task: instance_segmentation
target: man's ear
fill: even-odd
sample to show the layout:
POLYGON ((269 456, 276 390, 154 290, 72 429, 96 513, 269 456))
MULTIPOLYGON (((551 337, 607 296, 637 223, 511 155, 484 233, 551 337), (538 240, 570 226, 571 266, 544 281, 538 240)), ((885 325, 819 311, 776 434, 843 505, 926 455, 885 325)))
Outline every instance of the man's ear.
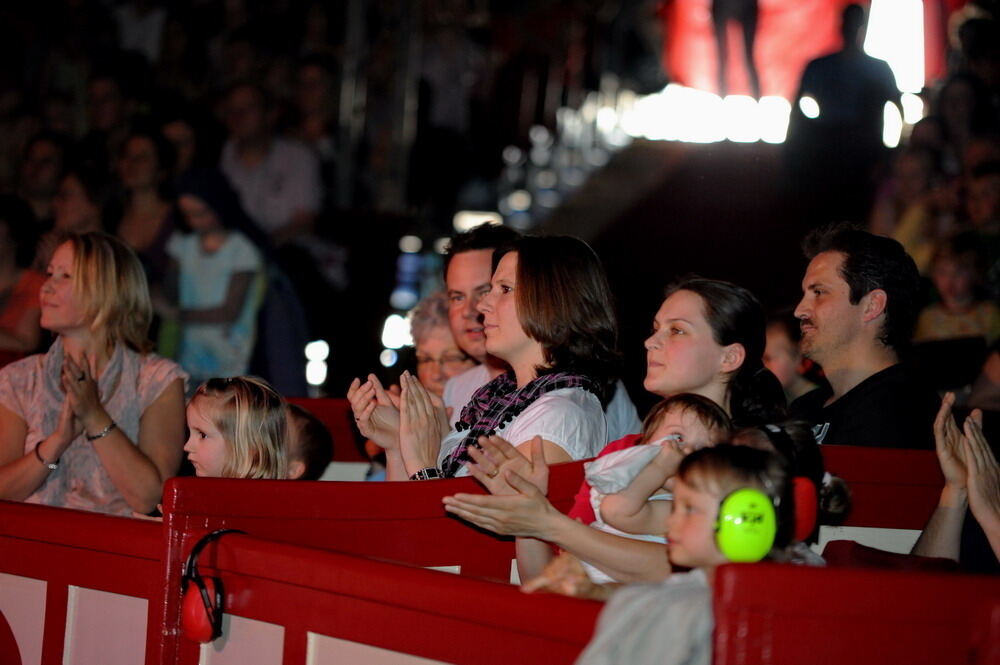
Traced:
POLYGON ((746 352, 744 346, 739 343, 734 343, 724 347, 722 361, 720 369, 724 373, 730 373, 735 371, 741 367, 746 357, 746 352))
POLYGON ((888 297, 885 291, 881 289, 876 289, 863 296, 861 304, 863 308, 863 322, 868 322, 877 318, 886 311, 888 297))

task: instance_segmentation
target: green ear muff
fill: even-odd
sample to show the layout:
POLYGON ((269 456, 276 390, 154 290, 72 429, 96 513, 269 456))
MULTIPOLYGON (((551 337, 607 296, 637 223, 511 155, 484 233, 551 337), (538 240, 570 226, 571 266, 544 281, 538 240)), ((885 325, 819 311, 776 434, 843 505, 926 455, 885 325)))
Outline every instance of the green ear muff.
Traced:
POLYGON ((777 521, 775 508, 770 498, 764 493, 756 489, 744 488, 730 493, 721 501, 716 529, 716 542, 720 552, 731 562, 756 562, 764 558, 772 548, 777 530, 777 521))

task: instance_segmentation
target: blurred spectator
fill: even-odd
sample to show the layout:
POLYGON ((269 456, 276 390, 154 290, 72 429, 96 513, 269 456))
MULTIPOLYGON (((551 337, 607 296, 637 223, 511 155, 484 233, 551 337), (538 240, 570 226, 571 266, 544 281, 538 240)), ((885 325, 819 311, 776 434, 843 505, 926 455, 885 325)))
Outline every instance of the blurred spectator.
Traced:
POLYGON ((963 233, 942 244, 935 253, 932 264, 931 277, 941 302, 924 307, 919 316, 914 335, 914 342, 975 337, 983 337, 989 346, 1000 334, 1000 310, 994 302, 979 298, 983 280, 984 258, 979 236, 973 233, 963 233))
POLYGON ((333 45, 337 40, 336 31, 342 27, 342 23, 336 19, 342 19, 341 16, 331 16, 331 12, 342 11, 341 6, 316 1, 310 3, 305 10, 301 42, 299 46, 300 52, 305 55, 321 54, 332 55, 333 51, 333 45))
POLYGON ((260 251, 244 231, 248 225, 235 193, 220 172, 211 170, 189 174, 178 185, 178 205, 191 232, 173 234, 166 249, 172 261, 166 297, 170 300, 166 307, 162 301, 157 304, 165 318, 176 320, 181 328, 177 358, 196 384, 209 378, 243 375, 248 370, 256 336, 256 318, 263 287, 263 259, 260 251))
POLYGON ((166 9, 154 0, 127 0, 114 9, 113 14, 118 27, 119 45, 123 50, 140 52, 151 63, 156 63, 160 57, 162 37, 167 16, 166 9))
POLYGON ((962 175, 967 178, 971 177, 974 171, 985 163, 1000 161, 1000 133, 993 131, 987 131, 971 137, 961 157, 962 175))
POLYGON ((936 234, 933 227, 934 217, 931 212, 930 199, 931 187, 937 173, 936 156, 927 149, 909 147, 898 153, 893 164, 893 176, 887 187, 879 195, 871 214, 870 229, 873 233, 892 237, 899 241, 914 260, 921 274, 926 272, 933 251, 936 234))
POLYGON ((977 230, 983 233, 995 233, 1000 232, 1000 161, 992 161, 980 165, 974 169, 968 183, 966 195, 966 208, 969 222, 977 230))
POLYGON ((301 141, 312 148, 319 157, 323 182, 329 186, 333 183, 333 171, 335 156, 336 113, 337 92, 334 86, 334 71, 333 64, 328 58, 317 55, 305 57, 298 65, 295 94, 295 123, 291 128, 289 135, 301 141))
POLYGON ((62 241, 64 235, 71 233, 79 234, 105 230, 104 213, 109 194, 109 182, 105 174, 95 168, 72 165, 60 180, 53 202, 53 229, 42 236, 38 243, 33 266, 36 270, 44 271, 56 246, 62 241))
POLYGON ((975 135, 986 131, 993 126, 987 90, 980 80, 970 74, 958 73, 946 80, 937 94, 935 114, 941 118, 944 124, 946 141, 946 159, 948 163, 960 163, 963 159, 967 146, 975 135))
MULTIPOLYGON (((960 41, 964 68, 980 80, 990 90, 993 104, 998 103, 997 94, 1000 90, 1000 24, 997 20, 997 5, 992 1, 992 15, 973 16, 964 22, 958 29, 958 36, 960 41)), ((989 1, 980 3, 970 2, 969 5, 979 4, 986 5, 989 1)))
POLYGON ((997 344, 990 352, 971 388, 966 404, 970 408, 978 408, 988 411, 995 411, 1000 412, 1000 344, 997 344))
POLYGON ((168 15, 163 27, 161 45, 155 67, 155 78, 157 86, 163 91, 177 95, 186 100, 196 100, 204 93, 210 70, 201 23, 191 15, 176 12, 168 15))
POLYGON ((115 229, 116 234, 135 251, 142 262, 151 285, 156 285, 163 279, 167 264, 166 245, 174 229, 173 204, 169 182, 174 168, 175 156, 173 145, 157 131, 144 129, 131 132, 123 144, 116 165, 116 171, 124 192, 123 210, 115 229))
POLYGON ((763 358, 764 366, 778 378, 784 391, 786 399, 789 403, 818 387, 818 386, 804 375, 806 365, 812 362, 804 358, 799 347, 801 336, 799 322, 790 309, 780 312, 770 317, 766 329, 766 345, 763 358))
POLYGON ((1000 299, 1000 161, 985 162, 973 170, 967 186, 966 197, 966 208, 970 225, 978 235, 981 246, 986 256, 986 285, 991 299, 1000 299))
POLYGON ((99 169, 110 170, 111 156, 118 154, 127 134, 127 122, 132 106, 126 98, 122 83, 118 76, 110 72, 102 71, 92 76, 87 86, 86 102, 87 106, 88 132, 80 141, 79 151, 99 169))
POLYGON ((71 143, 65 137, 49 132, 41 132, 33 137, 27 144, 18 174, 17 195, 30 206, 35 219, 35 224, 39 229, 46 230, 52 226, 53 211, 52 207, 59 181, 66 165, 71 143))
POLYGON ((215 120, 195 106, 174 105, 160 113, 158 117, 160 133, 173 145, 176 158, 172 175, 175 180, 193 169, 214 168, 218 165, 224 130, 215 120))
POLYGON ((273 119, 268 95, 260 87, 247 83, 240 83, 231 88, 226 96, 224 114, 230 137, 222 151, 221 167, 239 194, 241 202, 255 223, 279 245, 311 231, 316 215, 320 210, 322 194, 317 160, 313 153, 299 143, 273 136, 273 119))
POLYGON ((0 364, 5 364, 15 357, 32 353, 38 349, 41 337, 40 324, 39 293, 45 278, 41 273, 25 268, 25 247, 31 249, 32 238, 30 233, 32 225, 31 212, 25 203, 13 196, 0 197, 0 364))

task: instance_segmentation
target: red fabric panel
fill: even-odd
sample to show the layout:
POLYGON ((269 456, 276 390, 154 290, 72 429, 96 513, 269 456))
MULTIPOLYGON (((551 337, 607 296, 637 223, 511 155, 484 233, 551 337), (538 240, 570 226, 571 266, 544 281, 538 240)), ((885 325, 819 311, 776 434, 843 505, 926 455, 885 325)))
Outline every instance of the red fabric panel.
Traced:
POLYGON ((367 458, 363 453, 360 447, 361 440, 354 423, 352 411, 348 400, 341 398, 300 398, 292 397, 287 398, 287 402, 301 406, 317 417, 328 429, 334 441, 334 455, 333 460, 337 462, 368 462, 367 458))
POLYGON ((199 561, 199 570, 221 577, 226 593, 226 612, 289 627, 292 635, 304 630, 452 663, 486 665, 571 663, 590 637, 601 604, 546 594, 527 595, 512 586, 368 560, 331 552, 269 542, 235 534, 208 546, 199 561))
POLYGON ((847 482, 851 491, 852 509, 844 526, 908 529, 922 529, 936 506, 944 482, 934 451, 823 445, 821 449, 827 470, 847 482))
POLYGON ((876 665, 903 663, 910 665, 938 665, 942 663, 1000 663, 1000 582, 997 578, 951 574, 910 573, 843 568, 817 568, 763 564, 729 564, 718 569, 714 587, 715 637, 714 665, 765 663, 769 665, 829 664, 876 665))
MULTIPOLYGON (((760 78, 762 95, 778 95, 791 99, 797 91, 802 72, 809 61, 841 48, 840 15, 848 0, 760 0, 755 51, 755 59, 760 78)), ((670 79, 687 86, 717 92, 717 55, 710 9, 712 0, 673 0, 666 12, 664 63, 670 79)), ((742 30, 732 23, 729 27, 729 58, 728 77, 730 94, 751 94, 743 62, 742 30)))

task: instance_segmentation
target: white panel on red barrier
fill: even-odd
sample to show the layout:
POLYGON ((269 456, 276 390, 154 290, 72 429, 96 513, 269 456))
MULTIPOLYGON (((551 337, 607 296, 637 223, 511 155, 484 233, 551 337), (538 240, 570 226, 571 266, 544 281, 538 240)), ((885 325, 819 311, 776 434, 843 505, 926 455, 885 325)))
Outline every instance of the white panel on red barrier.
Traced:
POLYGON ((200 665, 272 665, 281 664, 283 657, 284 630, 282 626, 251 619, 225 614, 223 618, 222 637, 211 643, 202 645, 200 657, 200 665))
POLYGON ((132 665, 143 662, 145 658, 148 603, 145 599, 70 585, 68 593, 66 631, 63 665, 87 665, 98 663, 105 665, 132 665))
POLYGON ((917 530, 862 527, 841 527, 821 526, 818 542, 813 548, 819 554, 830 540, 850 540, 871 547, 885 551, 904 554, 909 554, 921 532, 917 530))
POLYGON ((433 660, 359 643, 321 635, 308 633, 306 665, 342 665, 346 663, 363 663, 367 665, 441 665, 442 661, 433 660))
POLYGON ((39 665, 41 661, 44 628, 46 581, 14 575, 0 573, 0 609, 7 621, 18 645, 23 665, 39 665))

